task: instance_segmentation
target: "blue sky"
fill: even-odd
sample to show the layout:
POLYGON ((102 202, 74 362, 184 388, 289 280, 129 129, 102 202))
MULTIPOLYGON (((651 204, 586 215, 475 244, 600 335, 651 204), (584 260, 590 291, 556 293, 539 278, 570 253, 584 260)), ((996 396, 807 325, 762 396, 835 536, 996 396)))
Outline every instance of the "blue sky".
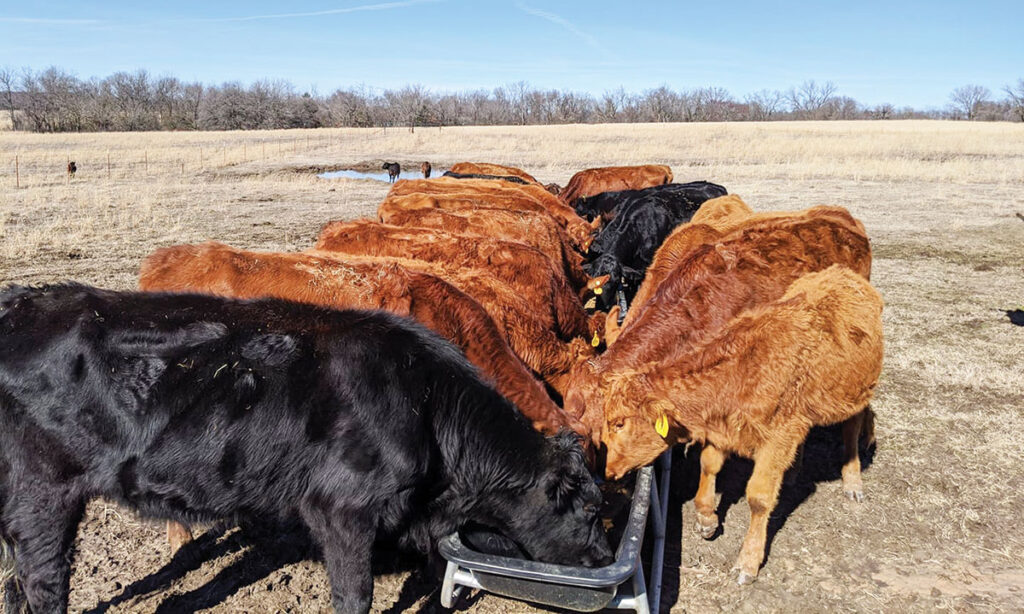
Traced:
POLYGON ((1024 75, 1024 0, 959 2, 929 1, 766 2, 608 1, 577 2, 437 0, 262 1, 67 2, 51 0, 24 2, 2 0, 0 4, 0 66, 41 69, 54 64, 84 78, 144 67, 156 76, 167 74, 208 83, 284 77, 302 91, 314 88, 323 93, 354 85, 389 89, 416 82, 434 90, 487 89, 522 80, 539 87, 599 93, 621 86, 632 92, 664 85, 677 89, 705 86, 722 86, 738 97, 760 89, 786 89, 805 80, 834 81, 840 93, 867 104, 887 102, 924 108, 945 106, 951 89, 968 83, 984 85, 996 92, 1024 75))

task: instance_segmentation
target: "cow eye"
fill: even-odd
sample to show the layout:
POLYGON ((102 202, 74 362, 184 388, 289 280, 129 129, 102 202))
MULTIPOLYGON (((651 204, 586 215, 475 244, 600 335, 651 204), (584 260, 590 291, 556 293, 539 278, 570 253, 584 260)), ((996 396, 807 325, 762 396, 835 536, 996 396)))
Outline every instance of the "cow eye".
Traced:
POLYGON ((624 428, 625 422, 624 420, 619 420, 614 423, 613 423, 612 427, 614 431, 620 431, 624 428))
POLYGON ((599 509, 597 505, 592 503, 584 505, 583 510, 587 515, 595 515, 598 513, 599 509))

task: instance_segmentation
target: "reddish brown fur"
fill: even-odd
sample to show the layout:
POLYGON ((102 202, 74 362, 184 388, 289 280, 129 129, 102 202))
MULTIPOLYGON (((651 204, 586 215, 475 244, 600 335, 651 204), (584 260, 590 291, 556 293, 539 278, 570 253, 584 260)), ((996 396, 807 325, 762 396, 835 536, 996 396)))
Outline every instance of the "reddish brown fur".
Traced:
POLYGON ((533 183, 539 183, 534 177, 519 168, 489 163, 460 162, 452 166, 449 170, 454 173, 461 174, 474 174, 504 176, 514 176, 533 183))
POLYGON ((603 192, 642 189, 672 182, 673 174, 668 165, 641 165, 635 166, 605 167, 588 169, 575 173, 567 185, 561 190, 558 196, 562 202, 572 204, 579 198, 592 196, 603 192))
POLYGON ((387 198, 417 194, 423 194, 439 197, 443 195, 459 195, 459 198, 470 198, 469 194, 503 197, 493 205, 484 204, 479 206, 498 206, 523 210, 542 211, 551 215, 566 229, 574 245, 583 251, 589 246, 595 226, 587 222, 576 214, 575 210, 565 204, 538 184, 516 184, 501 180, 471 179, 461 179, 443 177, 432 180, 406 180, 397 182, 388 193, 387 198))
MULTIPOLYGON (((819 218, 830 217, 860 233, 865 234, 864 226, 843 208, 835 206, 817 206, 801 211, 781 211, 754 213, 738 196, 729 195, 706 201, 694 216, 690 223, 681 225, 668 236, 656 253, 641 285, 620 327, 625 327, 635 320, 643 306, 656 291, 664 279, 691 253, 705 243, 714 243, 743 228, 774 220, 819 218)), ((609 345, 615 342, 620 332, 617 322, 618 308, 614 308, 608 323, 606 337, 609 345)))
POLYGON ((149 291, 202 292, 238 298, 273 297, 340 308, 381 309, 413 318, 462 348, 468 358, 495 382, 496 389, 515 403, 540 431, 551 433, 564 426, 583 432, 579 424, 559 409, 511 350, 492 320, 476 301, 438 277, 409 270, 390 262, 345 261, 337 257, 324 258, 315 255, 250 252, 211 242, 199 245, 183 245, 158 250, 144 260, 140 273, 140 288, 149 291))
MULTIPOLYGON (((633 469, 649 463, 670 446, 685 441, 705 444, 701 471, 711 484, 726 454, 737 454, 754 459, 754 469, 746 490, 752 517, 737 563, 740 584, 754 580, 764 556, 767 520, 774 508, 783 476, 811 427, 859 419, 871 396, 882 366, 882 299, 862 275, 838 265, 799 278, 780 299, 745 311, 715 333, 670 359, 607 375, 602 441, 607 447, 606 474, 616 479, 633 469), (656 432, 655 422, 663 416, 670 426, 665 439, 656 432)), ((855 437, 844 437, 848 447, 843 481, 860 487, 860 468, 855 437)), ((698 492, 698 523, 714 522, 714 486, 707 493, 706 482, 698 492)))
POLYGON ((452 272, 481 269, 505 283, 536 307, 537 312, 549 314, 552 328, 564 339, 591 335, 596 331, 588 329, 588 319, 579 297, 566 278, 564 271, 538 250, 518 242, 452 233, 443 230, 385 225, 365 219, 350 222, 340 221, 328 223, 320 233, 315 249, 341 253, 406 258, 431 262, 445 267, 452 272))
POLYGON ((550 320, 537 313, 535 306, 504 283, 496 279, 486 270, 472 269, 456 271, 437 263, 393 257, 346 254, 332 256, 332 252, 311 252, 312 255, 328 258, 338 257, 349 263, 395 263, 407 270, 430 274, 441 278, 476 300, 493 320, 517 356, 532 370, 561 395, 565 390, 566 379, 574 363, 594 355, 594 351, 585 339, 579 337, 563 342, 550 326, 550 320))
POLYGON ((400 226, 441 229, 449 232, 516 241, 537 249, 561 266, 571 284, 577 289, 584 288, 590 279, 582 269, 583 257, 573 249, 566 233, 549 215, 519 211, 482 207, 476 209, 452 211, 437 209, 410 210, 383 208, 379 211, 381 222, 400 226))
POLYGON ((799 217, 791 219, 766 220, 746 227, 725 237, 718 243, 701 245, 668 275, 651 298, 639 308, 635 318, 603 355, 573 368, 565 401, 565 408, 597 433, 603 418, 601 399, 610 394, 603 383, 606 374, 663 362, 714 334, 741 311, 775 300, 783 294, 793 281, 807 273, 822 270, 834 264, 845 265, 867 278, 870 274, 871 256, 868 238, 849 224, 832 217, 799 217))

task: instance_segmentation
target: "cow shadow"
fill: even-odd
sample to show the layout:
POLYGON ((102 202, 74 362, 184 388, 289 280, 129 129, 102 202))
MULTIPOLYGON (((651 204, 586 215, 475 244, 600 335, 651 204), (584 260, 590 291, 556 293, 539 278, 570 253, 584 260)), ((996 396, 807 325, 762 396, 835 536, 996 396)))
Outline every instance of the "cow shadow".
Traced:
MULTIPOLYGON (((819 484, 841 481, 841 468, 844 456, 841 425, 813 428, 805 441, 802 466, 796 476, 788 476, 781 489, 778 502, 769 519, 765 552, 765 562, 769 559, 774 538, 795 510, 817 491, 819 484)), ((684 451, 678 446, 674 455, 666 533, 665 569, 678 569, 681 563, 682 523, 683 507, 695 497, 700 477, 700 446, 694 446, 684 451)), ((745 496, 745 490, 753 468, 753 461, 733 456, 727 460, 716 480, 716 489, 720 496, 716 512, 719 519, 719 527, 712 539, 716 539, 722 532, 726 517, 731 509, 745 496)), ((679 574, 664 574, 660 609, 666 613, 679 599, 679 574)), ((869 468, 873 462, 876 447, 860 448, 861 470, 869 468)), ((749 519, 742 518, 738 524, 745 534, 749 519)), ((837 488, 834 497, 843 499, 842 490, 837 488)))
MULTIPOLYGON (((257 583, 285 566, 309 560, 322 560, 319 549, 301 523, 259 523, 242 524, 237 532, 230 525, 216 525, 182 548, 163 568, 125 587, 121 593, 89 610, 85 614, 102 614, 133 599, 170 588, 175 582, 201 567, 205 562, 246 550, 243 554, 201 586, 187 592, 168 596, 153 611, 162 614, 200 610, 216 606, 246 587, 257 583)), ((440 605, 440 578, 433 569, 426 568, 423 557, 405 552, 387 543, 374 549, 372 566, 374 575, 411 571, 393 605, 386 610, 384 614, 396 614, 406 611, 424 598, 428 597, 419 612, 443 611, 440 605)), ((474 600, 463 600, 469 607, 474 600)))

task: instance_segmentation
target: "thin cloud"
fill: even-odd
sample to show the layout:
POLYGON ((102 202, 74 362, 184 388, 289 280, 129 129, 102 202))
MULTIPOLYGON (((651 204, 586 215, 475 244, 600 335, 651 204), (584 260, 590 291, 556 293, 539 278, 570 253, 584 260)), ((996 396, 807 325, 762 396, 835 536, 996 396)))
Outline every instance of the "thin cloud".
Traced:
POLYGON ((0 16, 0 22, 9 23, 20 23, 50 25, 93 25, 102 23, 102 20, 90 19, 58 19, 42 18, 20 17, 4 17, 0 16))
POLYGON ((572 23, 558 15, 517 2, 516 7, 522 11, 560 26, 567 30, 610 59, 618 61, 617 57, 609 51, 594 37, 581 30, 572 23))
POLYGON ((279 19, 311 17, 320 16, 345 14, 357 12, 372 11, 381 11, 408 7, 416 5, 440 2, 444 0, 402 0, 402 1, 378 3, 318 11, 259 15, 203 19, 197 19, 192 21, 207 22, 236 22, 279 19))

